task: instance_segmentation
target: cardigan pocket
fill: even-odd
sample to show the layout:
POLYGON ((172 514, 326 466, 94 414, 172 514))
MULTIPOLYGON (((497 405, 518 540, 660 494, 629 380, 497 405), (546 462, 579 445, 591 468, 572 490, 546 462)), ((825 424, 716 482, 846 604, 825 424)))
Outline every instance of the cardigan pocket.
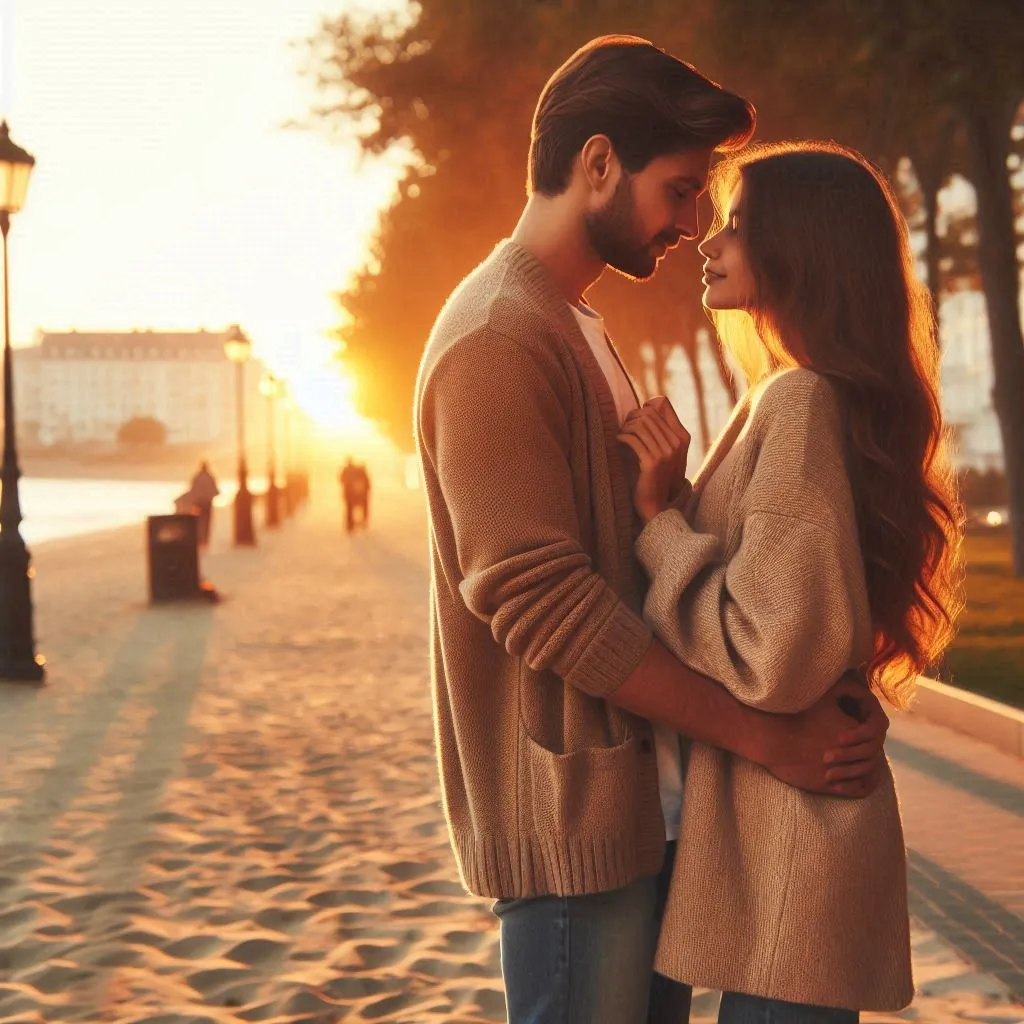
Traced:
POLYGON ((521 740, 530 783, 529 799, 535 829, 542 834, 572 835, 597 838, 621 833, 624 821, 629 817, 626 811, 635 799, 638 783, 638 752, 633 735, 618 745, 609 747, 588 747, 573 752, 559 754, 548 750, 531 738, 525 729, 521 728, 521 740))

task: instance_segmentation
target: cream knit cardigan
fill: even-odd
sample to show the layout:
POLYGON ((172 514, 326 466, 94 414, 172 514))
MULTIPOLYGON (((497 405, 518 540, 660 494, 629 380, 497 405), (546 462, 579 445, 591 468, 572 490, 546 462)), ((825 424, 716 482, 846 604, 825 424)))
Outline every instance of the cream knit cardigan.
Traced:
MULTIPOLYGON (((807 369, 789 369, 770 378, 743 399, 697 475, 686 517, 672 509, 651 520, 637 541, 637 553, 651 580, 644 615, 666 645, 691 668, 717 680, 742 702, 769 712, 796 712, 811 706, 846 669, 864 664, 872 651, 872 626, 852 495, 844 463, 843 428, 831 383, 807 369)), ((759 765, 695 742, 691 745, 676 863, 657 958, 657 970, 687 983, 797 1002, 862 1010, 896 1010, 912 999, 904 839, 891 772, 868 799, 855 801, 809 795, 781 783, 759 765)))

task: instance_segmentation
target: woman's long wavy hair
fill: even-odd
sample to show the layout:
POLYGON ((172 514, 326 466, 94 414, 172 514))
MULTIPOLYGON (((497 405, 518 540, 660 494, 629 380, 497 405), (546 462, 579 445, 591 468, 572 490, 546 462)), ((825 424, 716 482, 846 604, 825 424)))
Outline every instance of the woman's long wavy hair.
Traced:
POLYGON ((734 187, 742 180, 740 235, 756 283, 756 296, 751 311, 713 311, 720 337, 753 385, 775 370, 795 365, 810 368, 833 382, 847 430, 845 444, 875 634, 873 655, 866 668, 872 687, 899 708, 910 703, 917 675, 938 662, 951 639, 963 601, 961 550, 964 518, 946 449, 939 395, 939 348, 930 295, 917 278, 907 228, 890 185, 862 156, 832 143, 796 142, 753 146, 723 161, 713 171, 711 189, 716 215, 711 234, 722 228, 734 187))

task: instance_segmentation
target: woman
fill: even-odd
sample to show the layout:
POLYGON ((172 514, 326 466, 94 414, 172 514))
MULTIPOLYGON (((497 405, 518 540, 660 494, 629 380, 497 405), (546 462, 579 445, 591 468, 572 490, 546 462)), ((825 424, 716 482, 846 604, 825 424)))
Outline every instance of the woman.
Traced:
MULTIPOLYGON (((935 329, 928 296, 916 281, 907 231, 890 187, 860 156, 831 144, 761 146, 719 166, 712 180, 717 222, 705 242, 705 304, 752 385, 705 460, 684 517, 666 499, 681 445, 664 415, 650 405, 632 415, 621 436, 641 462, 634 503, 646 524, 636 547, 651 582, 644 613, 662 640, 690 667, 721 682, 734 696, 767 712, 799 712, 812 704, 845 669, 861 668, 873 689, 898 708, 908 705, 917 674, 936 662, 949 641, 959 605, 961 513, 943 448, 935 329)), ((912 1000, 905 853, 897 798, 887 764, 877 790, 862 802, 807 795, 732 754, 692 744, 675 868, 658 954, 658 970, 681 981, 724 990, 719 1024, 849 1024, 861 1010, 897 1010, 912 1000)))

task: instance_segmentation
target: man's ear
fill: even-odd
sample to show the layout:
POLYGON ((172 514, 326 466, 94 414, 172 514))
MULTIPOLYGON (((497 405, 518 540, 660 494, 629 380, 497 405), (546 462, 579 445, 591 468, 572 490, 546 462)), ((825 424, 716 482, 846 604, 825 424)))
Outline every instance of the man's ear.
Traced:
POLYGON ((588 139, 582 148, 579 159, 581 169, 592 190, 598 192, 605 191, 617 182, 620 166, 613 144, 608 136, 599 134, 588 139))

